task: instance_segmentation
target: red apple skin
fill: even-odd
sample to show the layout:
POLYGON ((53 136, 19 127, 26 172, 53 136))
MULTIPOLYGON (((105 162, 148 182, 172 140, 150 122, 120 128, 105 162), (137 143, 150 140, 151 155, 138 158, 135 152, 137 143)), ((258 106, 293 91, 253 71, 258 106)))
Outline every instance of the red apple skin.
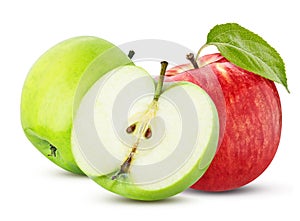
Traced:
MULTIPOLYGON (((279 145, 282 123, 282 113, 279 95, 274 83, 269 80, 235 66, 219 54, 206 55, 200 59, 201 68, 190 71, 183 71, 193 68, 188 64, 179 66, 172 69, 167 73, 167 81, 189 81, 201 85, 197 80, 204 68, 209 68, 217 77, 222 88, 226 106, 225 111, 226 115, 225 119, 221 117, 220 121, 225 121, 225 127, 220 132, 223 136, 218 150, 212 162, 207 171, 191 188, 204 191, 212 191, 212 192, 233 190, 249 183, 262 174, 272 161, 279 145)), ((215 102, 218 112, 222 114, 222 108, 218 102, 215 102)), ((204 89, 209 94, 213 94, 213 88, 204 89)), ((210 97, 215 100, 213 96, 210 97)))

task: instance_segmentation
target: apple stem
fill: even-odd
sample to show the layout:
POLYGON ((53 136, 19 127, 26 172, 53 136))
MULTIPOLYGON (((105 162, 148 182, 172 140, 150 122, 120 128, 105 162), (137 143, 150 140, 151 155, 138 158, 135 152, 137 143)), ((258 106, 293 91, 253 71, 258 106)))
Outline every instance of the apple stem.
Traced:
POLYGON ((52 153, 48 154, 48 156, 55 157, 56 157, 56 153, 57 149, 56 147, 50 144, 50 150, 51 152, 52 153))
POLYGON ((186 59, 190 61, 195 69, 198 69, 199 67, 196 61, 193 53, 190 53, 186 55, 186 59))
POLYGON ((135 51, 131 50, 128 52, 128 56, 131 60, 132 59, 135 53, 135 51))
POLYGON ((160 74, 156 88, 153 100, 155 101, 159 101, 158 100, 161 94, 164 80, 165 75, 168 64, 168 62, 166 61, 162 61, 161 64, 161 70, 160 74))

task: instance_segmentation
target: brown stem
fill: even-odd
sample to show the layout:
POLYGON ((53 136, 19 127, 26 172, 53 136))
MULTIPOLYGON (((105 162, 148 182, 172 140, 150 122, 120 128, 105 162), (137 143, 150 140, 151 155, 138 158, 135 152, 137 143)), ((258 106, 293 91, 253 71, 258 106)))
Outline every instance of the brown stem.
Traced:
POLYGON ((190 53, 186 55, 187 60, 189 60, 192 64, 195 69, 198 69, 199 67, 194 57, 194 54, 192 53, 190 53))
POLYGON ((159 98, 161 94, 165 75, 168 64, 168 62, 166 61, 162 61, 161 64, 161 68, 160 75, 156 88, 154 96, 154 100, 157 101, 158 101, 159 98))
POLYGON ((132 59, 135 53, 133 50, 131 50, 128 52, 128 56, 131 60, 132 59))

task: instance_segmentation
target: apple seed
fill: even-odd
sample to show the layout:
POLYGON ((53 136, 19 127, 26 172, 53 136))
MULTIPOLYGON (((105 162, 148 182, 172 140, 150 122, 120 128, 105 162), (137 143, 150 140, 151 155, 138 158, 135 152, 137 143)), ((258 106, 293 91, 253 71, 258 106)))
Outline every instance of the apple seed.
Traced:
POLYGON ((146 139, 150 139, 152 136, 152 131, 150 127, 146 130, 146 131, 144 135, 146 139))
POLYGON ((130 134, 134 132, 136 128, 136 124, 133 124, 129 126, 126 130, 127 133, 130 134))

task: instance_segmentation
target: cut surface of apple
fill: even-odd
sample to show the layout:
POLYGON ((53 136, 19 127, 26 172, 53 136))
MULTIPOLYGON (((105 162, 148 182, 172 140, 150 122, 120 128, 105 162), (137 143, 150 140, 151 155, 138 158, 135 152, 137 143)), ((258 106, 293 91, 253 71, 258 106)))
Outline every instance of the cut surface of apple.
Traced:
POLYGON ((206 92, 194 84, 187 82, 168 84, 164 86, 159 98, 155 99, 155 91, 157 87, 154 80, 144 69, 134 66, 122 66, 110 72, 94 84, 82 100, 75 118, 72 134, 72 150, 76 161, 82 171, 103 187, 115 193, 132 199, 143 200, 156 200, 163 199, 176 194, 186 189, 199 179, 207 169, 215 154, 218 141, 219 123, 216 107, 206 92))

